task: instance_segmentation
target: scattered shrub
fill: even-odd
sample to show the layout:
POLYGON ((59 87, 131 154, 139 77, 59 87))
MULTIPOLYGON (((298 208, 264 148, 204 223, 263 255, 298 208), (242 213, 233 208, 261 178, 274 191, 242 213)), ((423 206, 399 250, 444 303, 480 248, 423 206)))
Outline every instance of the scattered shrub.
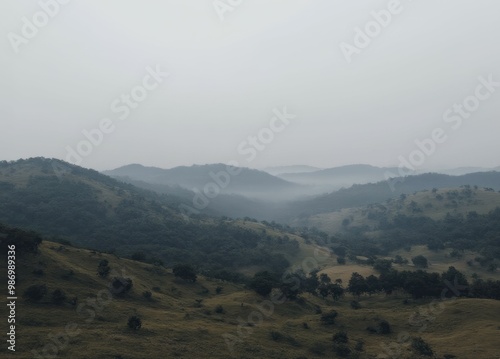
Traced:
POLYGON ((355 350, 360 352, 364 350, 364 344, 363 340, 359 340, 357 342, 356 341, 355 350))
POLYGON ((427 356, 431 356, 433 355, 433 351, 429 345, 422 339, 422 338, 418 337, 412 339, 412 343, 411 345, 414 350, 421 355, 427 356))
POLYGON ((137 331, 138 330, 142 327, 142 320, 137 316, 130 316, 128 320, 128 327, 133 330, 137 331))
POLYGON ((338 344, 347 344, 349 340, 348 341, 348 336, 346 332, 344 331, 343 331, 336 333, 333 337, 333 341, 338 344))
POLYGON ((142 294, 142 296, 148 300, 151 300, 152 298, 152 292, 150 291, 144 291, 142 294))
POLYGON ((355 310, 361 309, 361 305, 358 301, 354 300, 353 299, 350 303, 351 308, 355 310))
POLYGON ((112 293, 118 296, 125 296, 131 290, 133 286, 133 282, 130 278, 120 277, 114 277, 112 280, 111 285, 111 289, 112 293))
POLYGON ((37 302, 41 300, 45 295, 47 292, 47 288, 45 284, 40 284, 42 285, 32 285, 26 289, 22 297, 29 301, 33 302, 37 302))
POLYGON ((348 357, 351 353, 351 350, 347 345, 343 344, 337 344, 339 345, 335 345, 334 349, 336 353, 339 357, 344 358, 348 357))
POLYGON ((104 259, 102 260, 101 260, 98 266, 98 274, 101 278, 105 278, 108 276, 111 269, 109 266, 109 264, 108 260, 104 259))
POLYGON ((270 334, 273 341, 279 341, 283 339, 283 337, 284 337, 282 333, 275 331, 271 331, 271 333, 270 334))
POLYGON ((225 313, 224 309, 222 305, 217 305, 215 309, 215 312, 219 314, 221 314, 225 313))
POLYGON ((390 334, 391 332, 391 327, 388 321, 384 320, 383 320, 379 322, 379 333, 382 334, 390 334))
POLYGON ((332 325, 335 324, 335 320, 338 315, 338 313, 334 310, 324 314, 321 316, 321 320, 322 324, 328 325, 332 325))

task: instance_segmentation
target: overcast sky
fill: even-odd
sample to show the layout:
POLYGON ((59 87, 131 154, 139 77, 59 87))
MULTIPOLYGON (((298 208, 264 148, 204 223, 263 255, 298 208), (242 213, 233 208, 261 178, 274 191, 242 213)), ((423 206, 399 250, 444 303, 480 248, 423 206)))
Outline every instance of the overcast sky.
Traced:
POLYGON ((496 0, 401 1, 398 7, 386 1, 304 0, 248 0, 244 1, 178 0, 85 0, 47 8, 53 17, 42 15, 40 4, 35 1, 4 1, 0 3, 0 22, 2 29, 0 78, 1 106, 0 159, 11 160, 39 156, 67 159, 70 148, 80 155, 79 165, 102 170, 136 162, 166 168, 183 165, 236 161, 243 166, 262 168, 268 166, 302 164, 324 167, 361 163, 383 166, 397 165, 419 148, 414 141, 429 138, 436 129, 442 129, 436 149, 429 148, 417 166, 430 169, 464 166, 499 166, 500 87, 481 85, 477 100, 478 77, 500 81, 500 2, 496 0), (372 36, 346 58, 341 46, 352 49, 357 27, 371 31, 372 36), (459 115, 448 112, 448 123, 443 120, 444 112, 467 99, 472 110, 459 115), (271 141, 269 125, 276 112, 286 108, 290 124, 275 121, 271 141), (129 100, 126 111, 121 96, 133 93, 143 102, 129 100), (260 133, 267 142, 251 145, 247 138, 260 133), (374 25, 373 10, 380 13, 379 21, 386 21, 386 27, 374 25), (394 12, 389 21, 380 11, 391 6, 394 12), (86 140, 84 130, 95 134, 95 146, 86 140), (154 78, 149 73, 156 69, 170 75, 154 78), (101 125, 106 129, 101 138, 93 131, 101 125), (25 24, 23 17, 39 25, 25 24), (150 90, 138 88, 144 81, 150 90))

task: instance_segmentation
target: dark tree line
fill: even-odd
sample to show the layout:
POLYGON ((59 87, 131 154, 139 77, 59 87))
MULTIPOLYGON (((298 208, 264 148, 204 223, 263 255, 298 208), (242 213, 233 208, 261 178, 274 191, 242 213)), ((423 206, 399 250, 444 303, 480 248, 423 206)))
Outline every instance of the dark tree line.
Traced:
POLYGON ((439 297, 443 295, 450 296, 459 296, 500 300, 500 281, 494 281, 490 280, 486 281, 479 280, 469 283, 465 276, 454 267, 450 267, 447 271, 441 274, 437 273, 430 273, 420 270, 414 272, 410 271, 399 271, 392 269, 382 272, 379 277, 372 275, 366 278, 358 273, 353 273, 347 287, 347 291, 357 296, 365 295, 369 295, 381 292, 388 294, 392 294, 395 290, 403 290, 415 299, 427 297, 439 297))

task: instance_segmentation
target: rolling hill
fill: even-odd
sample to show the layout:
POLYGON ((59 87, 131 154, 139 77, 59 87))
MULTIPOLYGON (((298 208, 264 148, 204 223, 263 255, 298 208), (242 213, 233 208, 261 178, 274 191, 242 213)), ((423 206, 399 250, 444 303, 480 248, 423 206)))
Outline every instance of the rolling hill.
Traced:
POLYGON ((474 173, 461 176, 452 176, 434 173, 430 173, 400 178, 393 178, 386 181, 361 185, 356 185, 327 194, 309 199, 291 202, 283 211, 282 220, 286 220, 309 217, 309 216, 324 213, 329 213, 347 208, 362 207, 371 204, 383 203, 389 199, 399 198, 402 194, 407 195, 426 190, 437 189, 456 188, 467 185, 480 187, 495 191, 500 191, 500 172, 492 172, 474 173))
MULTIPOLYGON (((355 357, 361 359, 391 357, 390 352, 402 359, 421 358, 411 346, 411 338, 422 338, 432 349, 436 358, 466 358, 490 359, 498 357, 498 344, 500 301, 481 299, 466 299, 440 300, 432 305, 429 299, 411 300, 401 294, 354 297, 349 295, 335 302, 310 295, 303 295, 301 300, 288 300, 272 303, 270 298, 261 297, 242 286, 216 280, 202 276, 194 283, 176 278, 170 269, 130 260, 107 254, 44 241, 36 254, 20 255, 18 261, 18 293, 16 325, 17 337, 15 354, 3 353, 5 359, 58 356, 62 358, 85 359, 202 358, 218 359, 237 358, 312 358, 355 357), (131 290, 125 293, 113 290, 116 276, 131 280, 131 290), (45 288, 40 298, 28 300, 23 294, 32 286, 45 288), (388 335, 366 330, 375 327, 382 321, 390 323, 391 331, 388 335), (104 261, 112 269, 108 278, 97 276, 97 269, 104 261), (133 315, 141 320, 141 327, 137 331, 128 327, 127 322, 133 315), (337 314, 334 324, 326 325, 320 318, 334 310, 337 314), (331 340, 338 333, 345 333, 346 343, 331 340), (349 303, 356 299, 361 307, 354 310, 349 303)), ((5 278, 6 274, 5 258, 1 257, 0 275, 5 278)), ((7 307, 3 306, 2 315, 7 317, 7 307)))
POLYGON ((235 269, 242 270, 247 267, 267 268, 278 271, 286 269, 300 247, 294 234, 283 232, 276 236, 269 236, 265 230, 252 230, 243 226, 238 222, 213 217, 201 216, 188 217, 181 211, 182 199, 145 190, 118 181, 95 171, 67 164, 57 160, 37 158, 12 162, 0 162, 0 223, 36 230, 49 237, 86 247, 128 256, 136 255, 169 265, 181 262, 191 263, 203 270, 235 269))
POLYGON ((292 183, 271 175, 265 172, 246 168, 233 168, 222 164, 183 166, 170 169, 162 169, 134 164, 109 171, 103 171, 104 174, 115 177, 128 178, 132 180, 148 182, 148 183, 172 186, 180 186, 185 189, 208 193, 221 194, 234 194, 269 201, 288 198, 301 190, 301 186, 292 183))
POLYGON ((382 215, 388 218, 394 218, 399 215, 414 216, 425 216, 437 220, 443 220, 448 214, 465 216, 470 212, 475 212, 479 214, 486 214, 500 206, 500 193, 478 188, 472 189, 472 197, 462 195, 465 188, 446 188, 437 190, 425 190, 398 198, 375 204, 353 208, 346 208, 332 212, 322 213, 295 220, 293 225, 303 225, 317 228, 330 234, 335 234, 343 229, 346 218, 351 226, 367 226, 372 228, 378 225, 378 220, 382 215))

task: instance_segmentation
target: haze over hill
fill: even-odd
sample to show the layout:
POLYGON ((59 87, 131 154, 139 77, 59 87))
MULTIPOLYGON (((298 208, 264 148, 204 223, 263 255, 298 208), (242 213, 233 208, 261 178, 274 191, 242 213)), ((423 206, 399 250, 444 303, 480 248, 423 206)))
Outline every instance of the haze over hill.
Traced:
POLYGON ((107 175, 156 184, 171 186, 179 186, 185 189, 199 191, 206 191, 215 197, 220 193, 225 194, 235 194, 257 199, 265 199, 269 200, 284 199, 305 194, 303 187, 276 177, 265 172, 246 168, 233 167, 221 164, 184 166, 170 169, 161 169, 153 167, 146 167, 136 164, 126 166, 113 170, 102 172, 107 175))
MULTIPOLYGON (((390 189, 387 182, 359 185, 305 202, 282 203, 275 214, 300 210, 314 212, 345 205, 342 211, 311 216, 290 217, 293 227, 273 222, 259 222, 253 219, 235 220, 218 217, 209 210, 203 215, 187 217, 181 208, 192 192, 182 188, 136 181, 142 185, 173 192, 166 196, 124 183, 97 172, 52 159, 36 158, 13 162, 0 162, 0 245, 14 241, 18 249, 21 280, 18 287, 24 293, 19 319, 23 335, 18 342, 20 352, 43 351, 46 346, 44 338, 69 319, 81 323, 78 302, 89 295, 89 287, 110 292, 105 312, 95 308, 95 321, 83 327, 77 341, 57 347, 62 357, 87 358, 90 353, 105 351, 113 357, 127 355, 135 359, 161 351, 175 357, 180 353, 209 358, 245 353, 255 345, 263 345, 258 354, 265 358, 280 358, 283 354, 319 357, 351 353, 366 359, 380 354, 380 343, 402 330, 413 330, 406 317, 427 306, 428 299, 443 292, 443 283, 459 281, 461 291, 432 324, 432 332, 424 332, 409 339, 445 357, 469 351, 470 343, 497 335, 492 325, 500 297, 500 248, 498 238, 500 231, 500 172, 477 173, 459 177, 431 174, 400 178, 395 192, 381 191, 382 186, 390 189), (6 226, 1 223, 39 230, 55 242, 41 240, 37 234, 6 226), (242 342, 237 335, 238 325, 252 329, 255 335, 242 342), (196 338, 197 346, 187 348, 171 337, 196 338), (347 206, 384 197, 383 202, 358 209, 347 206), (255 322, 253 316, 262 315, 268 302, 274 306, 267 319, 255 322), (400 194, 425 185, 437 188, 408 196, 400 194), (121 340, 108 342, 94 341, 94 336, 114 335, 121 340), (473 304, 476 313, 464 322, 461 312, 473 304), (476 329, 462 339, 463 324, 476 329), (141 345, 144 335, 154 341, 150 346, 141 345), (457 186, 464 183, 472 185, 439 190, 439 186, 457 186), (417 266, 418 258, 425 260, 425 271, 417 266), (247 321, 240 324, 231 318, 242 317, 247 321), (190 273, 186 278, 179 272, 182 268, 190 273), (162 340, 173 340, 165 349, 162 340), (450 344, 450 332, 458 338, 450 344), (450 328, 449 321, 462 323, 450 328), (275 293, 285 299, 276 302, 275 293), (386 200, 388 195, 399 198, 386 200)), ((490 359, 497 348, 494 344, 484 344, 476 358, 490 359)), ((137 169, 162 176, 164 172, 132 165, 126 171, 137 169)), ((422 349, 414 344, 405 358, 411 358, 422 349)), ((231 202, 219 204, 230 212, 231 202)))
POLYGON ((290 166, 286 166, 268 167, 262 170, 272 175, 277 176, 288 174, 297 173, 306 173, 313 172, 321 170, 320 168, 311 166, 303 165, 294 165, 290 166))
POLYGON ((0 74, 0 279, 4 288, 0 306, 0 320, 4 323, 0 359, 500 359, 500 164, 499 160, 500 66, 500 0, 387 1, 277 0, 140 1, 122 0, 0 1, 0 17, 4 34, 0 74))
MULTIPOLYGON (((102 172, 140 187, 183 198, 184 203, 193 206, 203 197, 206 203, 206 207, 221 215, 233 217, 251 217, 260 219, 288 221, 305 214, 309 215, 382 202, 400 195, 433 188, 453 188, 465 185, 473 185, 499 190, 500 173, 493 171, 456 176, 435 173, 431 173, 402 177, 388 178, 388 174, 399 174, 398 168, 382 168, 366 165, 352 165, 304 173, 284 174, 275 176, 251 169, 237 169, 238 175, 228 174, 227 168, 222 164, 173 168, 167 170, 139 165, 126 166, 115 170, 102 172), (220 191, 220 195, 212 196, 203 193, 205 188, 215 187, 220 191), (221 180, 228 183, 227 189, 223 187, 221 180)), ((457 172, 467 172, 466 169, 457 169, 457 172)))

